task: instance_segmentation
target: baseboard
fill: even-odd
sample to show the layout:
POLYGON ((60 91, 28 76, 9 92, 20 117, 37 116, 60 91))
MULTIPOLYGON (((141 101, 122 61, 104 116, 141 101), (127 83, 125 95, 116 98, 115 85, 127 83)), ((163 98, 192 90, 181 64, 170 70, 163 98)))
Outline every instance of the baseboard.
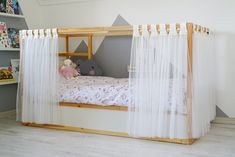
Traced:
POLYGON ((3 118, 8 116, 12 116, 16 114, 16 110, 10 110, 8 111, 0 112, 0 118, 3 118))
POLYGON ((235 125, 235 118, 220 117, 216 117, 214 121, 212 122, 215 124, 226 124, 235 125))

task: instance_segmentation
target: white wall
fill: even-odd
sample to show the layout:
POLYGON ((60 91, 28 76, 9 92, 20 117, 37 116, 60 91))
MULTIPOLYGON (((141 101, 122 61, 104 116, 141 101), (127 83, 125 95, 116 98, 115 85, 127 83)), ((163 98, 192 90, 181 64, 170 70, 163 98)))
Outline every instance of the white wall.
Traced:
POLYGON ((43 14, 43 10, 42 9, 37 1, 38 0, 18 0, 22 11, 25 17, 27 24, 30 29, 43 28, 46 26, 45 23, 44 18, 46 14, 47 13, 43 14))
POLYGON ((138 24, 167 23, 188 21, 200 24, 209 27, 216 35, 217 42, 215 46, 217 50, 215 52, 217 64, 216 68, 218 77, 217 80, 217 104, 229 117, 235 117, 235 69, 235 21, 233 17, 235 13, 235 0, 155 0, 87 0, 87 2, 76 3, 71 1, 63 4, 54 5, 33 6, 37 4, 34 0, 20 0, 22 4, 22 9, 25 14, 30 27, 34 28, 37 27, 67 27, 102 26, 107 26, 111 25, 119 14, 128 21, 131 25, 138 24), (31 8, 27 7, 34 6, 31 8))

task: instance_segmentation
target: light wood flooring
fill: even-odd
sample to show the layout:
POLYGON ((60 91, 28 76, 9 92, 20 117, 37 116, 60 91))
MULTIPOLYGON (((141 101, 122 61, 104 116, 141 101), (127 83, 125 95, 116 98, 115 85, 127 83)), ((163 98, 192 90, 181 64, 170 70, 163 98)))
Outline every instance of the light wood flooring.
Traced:
POLYGON ((190 146, 152 141, 141 140, 126 138, 107 136, 74 132, 70 132, 47 129, 22 126, 22 125, 16 122, 14 116, 9 116, 0 118, 0 157, 235 157, 235 125, 213 124, 210 132, 204 137, 203 137, 194 144, 190 146))

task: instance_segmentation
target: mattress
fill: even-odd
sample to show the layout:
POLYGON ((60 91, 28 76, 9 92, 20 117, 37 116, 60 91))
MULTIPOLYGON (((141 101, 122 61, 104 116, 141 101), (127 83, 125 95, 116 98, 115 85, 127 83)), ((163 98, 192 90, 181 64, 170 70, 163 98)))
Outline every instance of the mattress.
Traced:
MULTIPOLYGON (((59 102, 67 102, 87 104, 93 104, 103 106, 109 106, 113 105, 118 106, 128 106, 130 99, 128 85, 129 87, 128 78, 116 78, 100 76, 78 76, 78 77, 71 79, 65 79, 64 77, 60 77, 60 88, 59 92, 60 98, 59 102)), ((168 103, 164 104, 165 105, 169 105, 164 107, 167 112, 171 112, 171 111, 182 114, 186 114, 187 112, 186 100, 182 98, 182 103, 177 104, 175 107, 171 105, 171 96, 169 95, 168 99, 168 103)), ((184 97, 186 98, 186 92, 184 97)))
POLYGON ((76 103, 93 104, 105 106, 113 105, 120 106, 128 106, 129 101, 128 94, 128 78, 116 78, 96 76, 78 76, 78 77, 71 79, 65 79, 64 77, 60 77, 60 91, 59 89, 60 102, 71 102, 76 103))

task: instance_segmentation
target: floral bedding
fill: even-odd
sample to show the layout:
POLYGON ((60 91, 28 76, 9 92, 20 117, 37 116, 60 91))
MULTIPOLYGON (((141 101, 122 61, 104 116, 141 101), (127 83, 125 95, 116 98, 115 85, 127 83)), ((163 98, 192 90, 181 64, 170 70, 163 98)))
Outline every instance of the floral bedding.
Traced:
POLYGON ((113 105, 124 106, 128 106, 128 78, 120 78, 120 79, 108 77, 94 76, 78 76, 77 78, 71 79, 66 79, 62 77, 60 79, 60 88, 59 92, 60 96, 60 101, 63 102, 71 102, 78 103, 93 104, 105 106, 113 105))

